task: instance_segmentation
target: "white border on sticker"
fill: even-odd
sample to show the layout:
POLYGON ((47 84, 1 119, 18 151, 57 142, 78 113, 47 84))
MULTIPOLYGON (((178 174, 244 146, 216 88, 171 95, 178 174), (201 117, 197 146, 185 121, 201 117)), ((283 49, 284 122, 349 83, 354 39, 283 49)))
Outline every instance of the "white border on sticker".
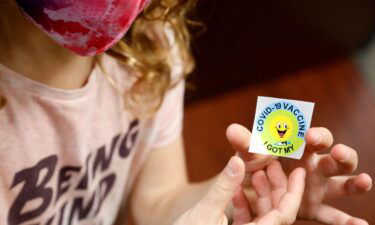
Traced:
POLYGON ((310 126, 315 103, 288 99, 275 98, 259 96, 257 102, 256 110, 252 132, 252 136, 250 141, 249 152, 263 154, 299 159, 302 158, 306 144, 305 139, 305 135, 310 126))

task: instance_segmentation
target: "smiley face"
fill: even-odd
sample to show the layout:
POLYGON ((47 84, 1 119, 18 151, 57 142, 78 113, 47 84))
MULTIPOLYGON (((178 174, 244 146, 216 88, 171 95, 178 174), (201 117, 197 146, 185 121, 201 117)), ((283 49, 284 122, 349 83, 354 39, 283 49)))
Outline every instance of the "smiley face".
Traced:
POLYGON ((286 122, 282 123, 278 122, 276 127, 275 127, 277 131, 280 138, 283 138, 288 130, 288 124, 286 122))
POLYGON ((286 116, 282 115, 281 115, 273 118, 270 124, 270 130, 273 137, 274 138, 277 140, 282 141, 286 141, 290 136, 292 132, 293 128, 291 119, 286 116))

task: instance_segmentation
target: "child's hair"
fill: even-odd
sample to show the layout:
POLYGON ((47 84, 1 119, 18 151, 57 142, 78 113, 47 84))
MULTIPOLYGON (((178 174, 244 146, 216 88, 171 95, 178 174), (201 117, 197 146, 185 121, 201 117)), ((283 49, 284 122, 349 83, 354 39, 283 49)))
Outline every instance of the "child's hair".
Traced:
MULTIPOLYGON (((129 66, 135 72, 136 80, 129 92, 126 93, 124 97, 126 106, 133 114, 142 115, 148 115, 156 111, 162 103, 165 93, 193 70, 195 65, 190 49, 190 41, 191 37, 187 26, 197 24, 188 19, 188 15, 195 6, 197 0, 152 0, 142 14, 137 18, 132 28, 123 40, 106 53, 129 66), (170 56, 172 48, 177 48, 183 63, 183 76, 177 80, 172 79, 172 66, 170 60, 170 56), (170 43, 167 32, 172 32, 174 43, 170 43)), ((110 80, 110 74, 106 74, 110 80)))
MULTIPOLYGON (((197 25, 197 23, 192 21, 187 18, 191 10, 195 8, 197 0, 152 0, 141 15, 139 15, 132 27, 124 39, 106 53, 112 56, 132 69, 137 79, 129 92, 123 93, 127 110, 130 110, 133 114, 142 115, 149 115, 156 111, 162 103, 164 96, 168 89, 174 86, 178 81, 172 79, 171 74, 172 65, 169 60, 170 53, 172 48, 177 47, 183 63, 183 76, 180 80, 185 78, 193 69, 195 64, 190 49, 190 35, 188 29, 188 25, 197 25), (174 43, 170 43, 167 37, 167 28, 174 36, 174 43)), ((6 104, 6 100, 0 96, 0 109, 6 104)), ((111 84, 116 88, 116 85, 108 74, 103 70, 111 84)), ((0 17, 0 22, 7 24, 4 17, 0 17)), ((0 5, 5 2, 0 1, 0 5)))

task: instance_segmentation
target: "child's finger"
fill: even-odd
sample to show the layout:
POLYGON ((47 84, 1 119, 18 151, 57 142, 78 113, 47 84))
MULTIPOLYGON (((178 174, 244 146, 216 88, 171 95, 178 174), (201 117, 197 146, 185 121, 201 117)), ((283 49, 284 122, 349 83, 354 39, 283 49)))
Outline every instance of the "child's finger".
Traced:
POLYGON ((318 221, 325 224, 346 225, 369 225, 367 222, 361 219, 353 217, 337 209, 327 205, 321 205, 318 209, 316 219, 318 221))
POLYGON ((211 220, 208 221, 215 221, 219 218, 221 218, 228 204, 233 198, 236 189, 240 186, 244 176, 244 165, 242 160, 238 157, 234 156, 230 160, 225 168, 218 176, 215 182, 204 198, 199 202, 196 205, 193 209, 194 216, 199 217, 203 215, 211 220))
POLYGON ((270 163, 275 157, 268 155, 264 155, 249 153, 248 149, 250 145, 251 132, 245 127, 238 124, 232 124, 227 128, 226 133, 227 138, 229 142, 236 151, 240 157, 244 160, 247 173, 251 173, 258 170, 262 169, 270 163))
POLYGON ((338 175, 344 175, 353 172, 357 168, 358 162, 358 158, 357 154, 355 150, 342 144, 338 144, 331 149, 331 153, 319 156, 318 166, 320 170, 324 175, 328 177, 338 175))
POLYGON ((233 225, 242 225, 251 221, 251 213, 249 204, 247 199, 243 191, 242 186, 239 186, 234 195, 233 200, 233 225))
POLYGON ((281 212, 277 210, 274 210, 259 218, 254 223, 244 224, 247 225, 291 225, 295 223, 296 217, 288 217, 288 215, 284 214, 281 212))
MULTIPOLYGON (((227 128, 226 132, 226 136, 228 140, 234 149, 238 152, 242 154, 242 153, 246 153, 248 152, 248 148, 250 145, 251 132, 248 129, 241 125, 237 124, 232 124, 227 128)), ((246 160, 246 154, 243 159, 246 160)))
POLYGON ((252 183, 256 193, 257 193, 257 213, 258 217, 262 216, 272 210, 271 192, 269 183, 266 175, 264 171, 262 170, 261 170, 254 173, 252 179, 252 183))
POLYGON ((333 143, 333 136, 331 132, 326 128, 310 128, 307 133, 306 136, 306 144, 307 142, 306 149, 306 153, 313 153, 325 150, 331 147, 333 143))
POLYGON ((271 193, 272 203, 273 208, 276 208, 279 203, 279 202, 282 197, 287 191, 288 179, 284 172, 280 163, 276 160, 275 160, 268 166, 267 171, 267 176, 268 176, 271 189, 271 193))
POLYGON ((296 216, 298 212, 303 195, 304 191, 305 183, 306 173, 305 169, 301 168, 297 168, 291 173, 288 180, 288 184, 287 193, 286 192, 280 201, 280 202, 277 208, 280 211, 288 218, 285 219, 295 219, 296 216))
POLYGON ((332 177, 328 179, 327 184, 327 189, 326 194, 325 194, 327 198, 333 198, 351 195, 355 195, 360 194, 366 192, 370 190, 372 185, 372 181, 371 177, 367 174, 366 173, 362 173, 362 174, 355 176, 346 176, 332 177))

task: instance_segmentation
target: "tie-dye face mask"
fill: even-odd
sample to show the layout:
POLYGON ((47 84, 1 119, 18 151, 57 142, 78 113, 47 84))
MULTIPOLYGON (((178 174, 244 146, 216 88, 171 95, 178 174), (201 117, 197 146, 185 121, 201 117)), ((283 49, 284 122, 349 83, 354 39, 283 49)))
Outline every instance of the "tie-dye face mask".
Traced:
POLYGON ((53 39, 63 46, 80 55, 87 56, 91 56, 99 54, 107 50, 118 42, 125 34, 137 16, 147 4, 148 0, 16 0, 22 10, 33 22, 53 39))

